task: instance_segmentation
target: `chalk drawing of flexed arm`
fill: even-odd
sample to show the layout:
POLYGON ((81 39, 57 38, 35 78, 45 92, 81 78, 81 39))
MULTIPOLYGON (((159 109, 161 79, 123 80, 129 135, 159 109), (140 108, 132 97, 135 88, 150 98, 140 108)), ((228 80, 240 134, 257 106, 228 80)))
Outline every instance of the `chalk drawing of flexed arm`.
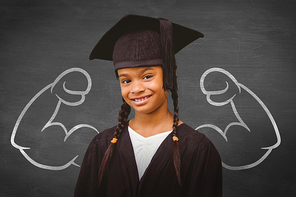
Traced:
POLYGON ((281 141, 280 133, 276 123, 271 113, 266 106, 258 96, 248 88, 244 85, 240 83, 236 80, 234 76, 227 71, 221 68, 211 68, 204 72, 200 80, 200 85, 202 92, 206 95, 206 99, 208 103, 214 106, 220 107, 230 105, 233 113, 237 120, 228 124, 225 128, 221 128, 216 125, 212 124, 204 124, 197 127, 196 130, 204 128, 210 128, 216 131, 223 137, 226 142, 228 142, 228 137, 227 137, 229 129, 234 126, 237 126, 242 128, 249 132, 252 132, 248 126, 242 118, 237 108, 235 101, 235 97, 239 96, 242 92, 243 89, 245 91, 254 98, 264 111, 268 117, 270 122, 271 123, 275 133, 277 141, 274 145, 266 147, 262 147, 261 149, 266 151, 257 161, 243 165, 236 166, 225 164, 227 163, 222 162, 222 166, 230 170, 240 170, 252 168, 258 165, 265 160, 272 150, 280 145, 281 141), (230 97, 225 100, 221 101, 214 101, 211 97, 221 95, 227 92, 229 88, 229 83, 225 80, 226 88, 219 90, 206 90, 204 83, 206 78, 210 74, 215 72, 217 72, 224 75, 234 83, 238 91, 238 94, 234 94, 230 97))
POLYGON ((98 133, 97 129, 90 125, 86 124, 79 124, 75 126, 68 130, 64 124, 55 120, 59 112, 62 105, 69 106, 77 106, 82 104, 85 100, 86 95, 89 93, 92 84, 90 75, 84 70, 80 68, 70 68, 59 75, 54 81, 54 82, 49 84, 41 90, 30 100, 22 111, 15 124, 11 137, 11 143, 15 148, 19 149, 22 154, 29 162, 37 167, 44 169, 53 170, 62 170, 70 166, 70 165, 79 166, 75 161, 79 155, 74 156, 71 160, 67 162, 62 165, 55 166, 38 162, 27 153, 32 147, 27 146, 23 146, 16 143, 15 139, 19 129, 20 124, 28 112, 31 107, 45 94, 50 90, 50 94, 55 96, 54 108, 53 112, 50 117, 42 128, 39 132, 43 132, 48 129, 58 127, 64 132, 64 143, 69 137, 69 136, 79 129, 84 128, 89 128, 93 130, 98 133), (73 96, 76 98, 75 101, 69 101, 58 94, 53 93, 55 88, 59 85, 63 78, 71 73, 78 73, 83 75, 87 81, 86 89, 82 90, 74 90, 68 89, 66 81, 63 82, 62 88, 65 93, 73 96))

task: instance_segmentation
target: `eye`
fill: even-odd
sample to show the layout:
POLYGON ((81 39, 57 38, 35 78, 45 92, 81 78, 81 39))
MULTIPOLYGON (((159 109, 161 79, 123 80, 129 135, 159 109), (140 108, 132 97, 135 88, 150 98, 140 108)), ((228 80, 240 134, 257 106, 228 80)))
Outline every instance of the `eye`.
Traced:
POLYGON ((120 81, 122 82, 120 83, 127 84, 131 82, 132 81, 128 79, 124 79, 120 81))
POLYGON ((154 77, 152 75, 148 74, 144 76, 143 79, 148 79, 154 77))

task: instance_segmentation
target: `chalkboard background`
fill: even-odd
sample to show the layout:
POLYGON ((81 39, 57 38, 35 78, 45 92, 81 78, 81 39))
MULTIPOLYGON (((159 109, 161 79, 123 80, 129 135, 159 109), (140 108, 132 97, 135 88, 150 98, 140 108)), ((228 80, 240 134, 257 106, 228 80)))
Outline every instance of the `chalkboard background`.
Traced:
POLYGON ((201 31, 205 37, 196 41, 177 54, 180 113, 181 120, 205 133, 215 144, 221 155, 224 165, 223 171, 224 195, 228 197, 281 196, 296 196, 295 144, 296 140, 296 93, 295 89, 296 79, 296 27, 295 0, 265 0, 259 1, 209 0, 205 1, 181 0, 126 0, 93 1, 63 0, 44 1, 34 0, 20 0, 18 1, 1 1, 0 12, 0 136, 0 196, 72 196, 79 171, 79 165, 89 142, 96 133, 115 125, 121 102, 119 83, 115 78, 112 62, 96 60, 89 62, 88 57, 93 47, 102 35, 125 14, 137 14, 167 18, 174 22, 201 31), (227 125, 234 123, 223 137, 227 125), (223 93, 218 91, 227 88, 225 80, 230 88, 223 93), (75 131, 65 139, 66 132, 75 131), (216 92, 207 100, 206 96, 216 92))

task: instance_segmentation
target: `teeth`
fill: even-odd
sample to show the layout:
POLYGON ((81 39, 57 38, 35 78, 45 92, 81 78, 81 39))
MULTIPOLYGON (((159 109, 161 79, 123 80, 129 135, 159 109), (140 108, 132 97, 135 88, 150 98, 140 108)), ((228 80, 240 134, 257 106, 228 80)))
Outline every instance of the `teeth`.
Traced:
POLYGON ((142 101, 147 99, 149 97, 143 97, 145 98, 137 99, 133 99, 136 101, 142 101))

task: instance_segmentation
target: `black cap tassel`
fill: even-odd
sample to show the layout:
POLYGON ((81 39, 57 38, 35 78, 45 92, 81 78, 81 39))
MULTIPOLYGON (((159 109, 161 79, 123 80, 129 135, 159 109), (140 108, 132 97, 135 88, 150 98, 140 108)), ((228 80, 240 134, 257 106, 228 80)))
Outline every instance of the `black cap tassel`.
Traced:
POLYGON ((173 83, 174 79, 174 72, 176 65, 175 55, 173 41, 173 27, 172 23, 168 20, 167 19, 159 18, 160 26, 160 33, 162 49, 162 54, 163 66, 162 64, 163 72, 163 88, 166 90, 172 90, 174 85, 173 83))

